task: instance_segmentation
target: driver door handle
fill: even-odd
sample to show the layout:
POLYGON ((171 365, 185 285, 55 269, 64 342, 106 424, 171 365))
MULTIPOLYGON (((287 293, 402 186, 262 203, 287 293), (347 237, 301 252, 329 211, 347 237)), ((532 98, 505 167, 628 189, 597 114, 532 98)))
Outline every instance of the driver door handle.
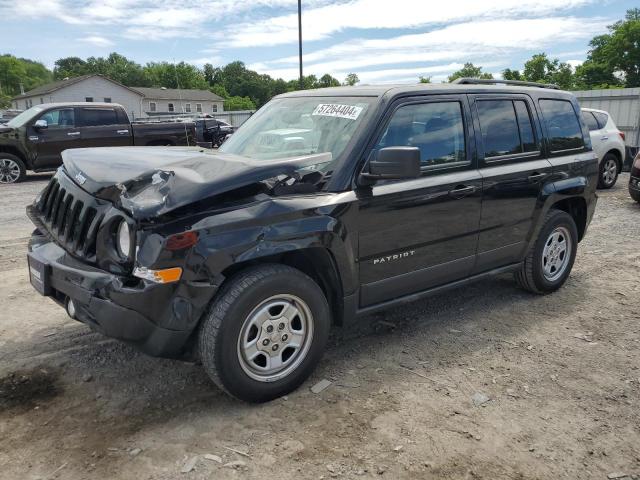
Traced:
POLYGON ((123 130, 117 130, 117 133, 121 135, 128 134, 129 132, 129 130, 125 130, 127 129, 123 130))
POLYGON ((66 134, 69 136, 76 136, 80 135, 80 132, 70 132, 66 134))
POLYGON ((541 173, 535 172, 530 175, 529 174, 528 180, 533 183, 537 182, 541 180, 547 176, 547 174, 545 173, 541 173))
POLYGON ((476 186, 469 186, 461 185, 453 189, 448 192, 450 196, 457 199, 465 197, 472 194, 476 192, 476 186))

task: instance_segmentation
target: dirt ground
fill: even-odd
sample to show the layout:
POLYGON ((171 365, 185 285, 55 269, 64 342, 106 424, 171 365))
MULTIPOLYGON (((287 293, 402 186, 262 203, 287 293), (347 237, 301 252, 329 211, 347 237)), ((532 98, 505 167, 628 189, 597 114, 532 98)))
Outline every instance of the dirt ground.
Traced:
POLYGON ((277 478, 502 479, 573 479, 640 478, 640 207, 628 198, 626 173, 612 191, 601 192, 596 215, 586 238, 580 246, 573 273, 565 287, 553 295, 541 297, 519 291, 509 276, 500 277, 367 318, 352 326, 334 331, 326 356, 312 378, 294 394, 259 407, 232 400, 214 388, 199 365, 146 357, 127 346, 105 338, 72 320, 51 301, 38 296, 28 283, 25 255, 27 238, 32 228, 24 214, 24 207, 46 183, 48 176, 32 177, 25 184, 1 187, 0 242, 0 479, 250 479, 277 478), (333 384, 317 395, 309 388, 324 378, 333 384))

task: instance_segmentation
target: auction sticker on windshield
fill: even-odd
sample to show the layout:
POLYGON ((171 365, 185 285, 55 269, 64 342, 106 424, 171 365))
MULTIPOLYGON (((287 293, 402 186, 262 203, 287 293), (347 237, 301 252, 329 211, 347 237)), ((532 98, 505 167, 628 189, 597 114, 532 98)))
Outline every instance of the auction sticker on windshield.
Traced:
POLYGON ((323 116, 343 118, 353 120, 357 119, 363 110, 362 107, 340 104, 319 104, 311 115, 316 116, 323 116))

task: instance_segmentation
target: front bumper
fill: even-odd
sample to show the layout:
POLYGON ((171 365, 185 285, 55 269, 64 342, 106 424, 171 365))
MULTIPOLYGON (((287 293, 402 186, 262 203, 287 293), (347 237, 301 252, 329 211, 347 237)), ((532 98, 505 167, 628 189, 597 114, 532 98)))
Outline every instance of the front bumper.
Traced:
POLYGON ((71 299, 75 307, 74 318, 86 324, 92 329, 110 337, 130 343, 149 355, 175 358, 183 356, 199 320, 210 300, 217 290, 217 286, 202 282, 192 283, 180 281, 173 284, 162 285, 131 277, 121 277, 87 265, 73 258, 55 243, 44 240, 36 234, 32 239, 28 256, 31 282, 36 290, 65 307, 71 299))

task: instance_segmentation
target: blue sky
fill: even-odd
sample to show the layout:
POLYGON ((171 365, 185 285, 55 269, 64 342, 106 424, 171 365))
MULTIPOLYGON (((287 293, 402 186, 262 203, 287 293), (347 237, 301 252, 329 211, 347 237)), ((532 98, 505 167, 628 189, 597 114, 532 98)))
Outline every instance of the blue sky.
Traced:
MULTIPOLYGON (((606 31, 606 26, 623 17, 626 10, 637 5, 625 0, 303 0, 303 26, 305 61, 305 74, 332 74, 341 80, 350 72, 356 72, 363 83, 416 82, 420 74, 438 81, 470 61, 495 74, 506 68, 519 68, 532 54, 544 51, 576 66, 586 57, 589 39, 606 31)), ((151 61, 185 61, 200 65, 208 62, 218 66, 238 59, 257 71, 290 80, 297 77, 297 0, 0 0, 0 52, 38 60, 51 67, 57 58, 68 56, 103 56, 116 51, 140 63, 151 61)))

